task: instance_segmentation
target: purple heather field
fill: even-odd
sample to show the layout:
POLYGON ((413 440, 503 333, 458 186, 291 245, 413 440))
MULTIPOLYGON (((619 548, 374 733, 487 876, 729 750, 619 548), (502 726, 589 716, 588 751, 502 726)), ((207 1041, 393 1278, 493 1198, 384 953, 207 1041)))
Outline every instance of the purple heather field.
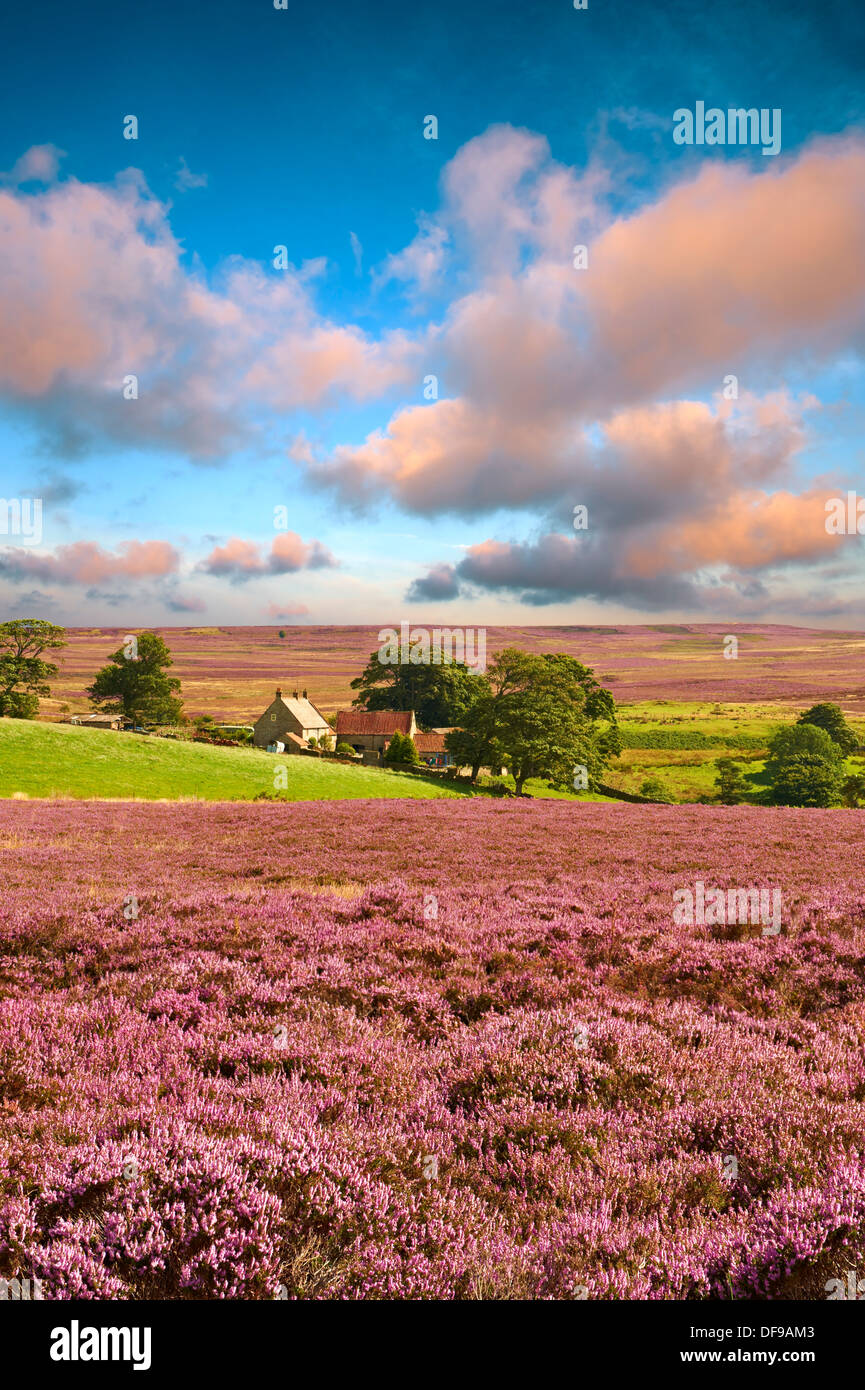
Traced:
POLYGON ((4 802, 0 808, 0 1274, 40 1277, 45 1298, 750 1299, 825 1298, 825 1283, 865 1259, 865 886, 861 872, 865 814, 857 811, 430 801, 250 805, 79 804, 4 802), (675 925, 672 894, 697 883, 780 889, 784 920, 776 936, 755 925, 675 925))

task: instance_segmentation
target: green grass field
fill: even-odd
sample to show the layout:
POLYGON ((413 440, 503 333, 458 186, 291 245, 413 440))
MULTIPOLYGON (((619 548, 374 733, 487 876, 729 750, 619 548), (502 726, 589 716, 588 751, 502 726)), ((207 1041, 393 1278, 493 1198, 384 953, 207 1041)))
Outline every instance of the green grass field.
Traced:
MULTIPOLYGON (((620 756, 613 760, 604 781, 612 787, 637 795, 646 778, 656 778, 674 802, 692 802, 715 793, 716 759, 725 756, 737 759, 755 796, 765 788, 763 772, 769 740, 780 727, 794 723, 800 711, 795 707, 780 703, 724 703, 663 700, 619 706, 619 726, 626 746, 620 756), (675 740, 680 746, 664 747, 638 746, 658 736, 675 740), (708 737, 716 741, 710 746, 701 746, 708 737)), ((853 757, 846 761, 846 772, 862 774, 865 766, 862 758, 853 757)), ((849 721, 865 746, 865 724, 854 716, 849 721)))
POLYGON ((300 756, 280 758, 257 749, 223 748, 63 725, 0 718, 0 796, 61 797, 81 798, 243 800, 273 789, 276 766, 286 767, 288 783, 281 795, 290 800, 385 798, 431 798, 466 794, 436 781, 382 769, 357 767, 300 756))
MULTIPOLYGON (((62 724, 0 719, 0 798, 20 794, 35 797, 243 800, 272 789, 276 765, 285 766, 289 783, 281 795, 291 800, 464 796, 468 788, 386 769, 356 767, 304 757, 277 758, 256 749, 207 747, 201 744, 78 728, 62 724)), ((782 703, 704 703, 663 700, 620 705, 619 722, 625 748, 602 779, 608 787, 638 795, 646 778, 655 777, 673 802, 692 802, 714 795, 715 761, 723 755, 738 758, 756 796, 763 789, 763 768, 769 739, 780 726, 794 722, 797 710, 782 703)), ((553 791, 539 779, 527 781, 525 789, 532 796, 546 799, 607 800, 602 794, 553 791)), ((865 772, 863 758, 854 756, 846 762, 849 773, 865 772)), ((855 717, 850 721, 865 746, 865 723, 855 717)))

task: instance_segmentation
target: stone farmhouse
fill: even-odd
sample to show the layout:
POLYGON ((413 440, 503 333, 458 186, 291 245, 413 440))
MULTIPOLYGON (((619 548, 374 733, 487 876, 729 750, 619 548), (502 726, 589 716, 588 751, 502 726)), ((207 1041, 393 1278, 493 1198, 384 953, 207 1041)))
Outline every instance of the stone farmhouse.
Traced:
POLYGON ((284 698, 281 689, 277 687, 275 698, 254 725, 253 742, 255 746, 268 748, 281 742, 286 753, 298 753, 307 746, 310 738, 329 738, 333 747, 334 731, 321 713, 307 697, 307 691, 303 690, 302 697, 294 690, 292 698, 284 698))

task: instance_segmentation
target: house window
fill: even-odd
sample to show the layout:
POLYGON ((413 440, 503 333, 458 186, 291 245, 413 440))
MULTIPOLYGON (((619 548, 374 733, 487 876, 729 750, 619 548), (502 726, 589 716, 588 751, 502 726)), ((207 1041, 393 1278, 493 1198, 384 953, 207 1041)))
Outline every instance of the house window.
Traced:
POLYGON ((276 721, 276 715, 275 713, 270 715, 270 719, 272 723, 276 721))

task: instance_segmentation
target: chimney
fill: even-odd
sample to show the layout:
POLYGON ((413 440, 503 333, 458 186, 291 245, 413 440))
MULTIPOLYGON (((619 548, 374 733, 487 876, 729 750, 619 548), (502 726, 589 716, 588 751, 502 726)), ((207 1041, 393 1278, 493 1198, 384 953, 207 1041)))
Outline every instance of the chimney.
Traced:
POLYGON ((298 691, 294 690, 293 694, 293 698, 296 699, 298 698, 298 691))
POLYGON ((276 696, 277 698, 281 698, 282 694, 281 688, 277 686, 276 691, 276 696))
POLYGON ((303 691, 303 698, 306 699, 307 697, 307 691, 305 688, 303 691))

